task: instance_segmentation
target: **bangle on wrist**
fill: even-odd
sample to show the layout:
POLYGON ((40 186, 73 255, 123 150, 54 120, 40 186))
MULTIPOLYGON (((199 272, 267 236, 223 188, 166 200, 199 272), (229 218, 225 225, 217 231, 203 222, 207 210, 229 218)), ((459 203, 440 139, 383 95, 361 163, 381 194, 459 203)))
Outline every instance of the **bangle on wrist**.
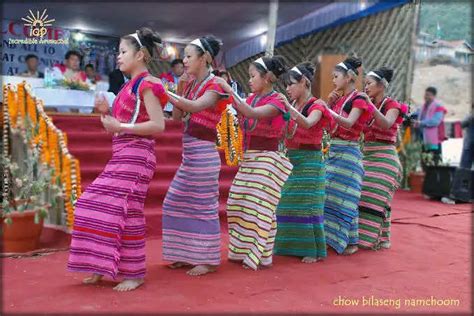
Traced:
POLYGON ((179 102, 181 98, 181 97, 174 93, 170 91, 167 91, 168 95, 175 99, 179 102))
POLYGON ((126 123, 120 123, 120 128, 123 129, 132 129, 135 125, 136 124, 126 123))
POLYGON ((245 101, 233 90, 232 89, 232 94, 237 101, 241 103, 245 101))

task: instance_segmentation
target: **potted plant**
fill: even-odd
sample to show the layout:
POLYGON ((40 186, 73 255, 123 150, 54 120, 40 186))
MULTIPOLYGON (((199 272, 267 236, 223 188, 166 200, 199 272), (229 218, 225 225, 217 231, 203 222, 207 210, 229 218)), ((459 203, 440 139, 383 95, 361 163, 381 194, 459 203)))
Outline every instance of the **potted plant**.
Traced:
POLYGON ((1 214, 2 220, 2 232, 3 252, 25 252, 33 250, 37 248, 43 227, 43 220, 47 214, 47 209, 49 206, 46 200, 46 194, 51 183, 51 171, 39 162, 37 150, 27 150, 24 159, 13 162, 12 157, 3 157, 2 161, 4 174, 4 190, 1 214))
POLYGON ((422 170, 421 164, 422 154, 422 146, 421 142, 417 141, 413 141, 405 145, 403 150, 400 155, 401 161, 403 165, 403 187, 409 187, 411 192, 422 193, 423 184, 424 182, 425 174, 422 170))

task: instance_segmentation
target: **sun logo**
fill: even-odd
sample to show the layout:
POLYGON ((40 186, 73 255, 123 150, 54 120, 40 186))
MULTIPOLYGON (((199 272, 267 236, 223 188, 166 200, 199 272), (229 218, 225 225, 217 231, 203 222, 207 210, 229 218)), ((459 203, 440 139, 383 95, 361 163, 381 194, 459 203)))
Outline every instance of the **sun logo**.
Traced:
POLYGON ((40 17, 40 13, 38 10, 35 17, 34 13, 30 10, 29 11, 31 15, 21 19, 24 20, 22 21, 29 22, 24 24, 25 26, 29 26, 30 28, 30 37, 40 37, 42 38, 45 34, 46 36, 47 31, 46 27, 48 26, 52 26, 52 22, 56 21, 53 19, 47 20, 48 16, 46 13, 47 9, 44 9, 44 10, 40 17))

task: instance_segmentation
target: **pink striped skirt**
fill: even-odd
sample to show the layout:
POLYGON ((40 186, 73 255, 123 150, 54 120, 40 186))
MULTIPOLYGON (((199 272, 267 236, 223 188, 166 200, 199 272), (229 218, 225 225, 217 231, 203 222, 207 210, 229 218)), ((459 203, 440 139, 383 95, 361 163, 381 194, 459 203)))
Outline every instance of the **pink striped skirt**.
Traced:
POLYGON ((145 200, 150 182, 156 169, 156 162, 154 148, 155 140, 132 135, 121 135, 113 137, 113 153, 103 172, 87 188, 75 205, 74 222, 68 266, 68 271, 95 273, 113 278, 121 277, 126 278, 143 278, 146 272, 145 263, 145 219, 143 211, 145 200))

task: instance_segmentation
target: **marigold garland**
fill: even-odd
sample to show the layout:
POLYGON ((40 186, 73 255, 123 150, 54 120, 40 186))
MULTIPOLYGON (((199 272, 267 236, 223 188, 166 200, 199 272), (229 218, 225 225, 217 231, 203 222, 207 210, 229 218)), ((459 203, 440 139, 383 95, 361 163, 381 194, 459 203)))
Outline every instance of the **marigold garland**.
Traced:
POLYGON ((68 227, 72 228, 74 207, 75 200, 81 195, 81 185, 80 168, 79 161, 70 154, 67 147, 67 138, 66 134, 56 127, 49 116, 45 113, 44 108, 43 101, 35 98, 31 92, 31 88, 24 82, 17 85, 16 89, 12 84, 4 85, 4 99, 6 107, 3 117, 3 127, 8 126, 8 128, 26 128, 25 123, 27 119, 31 122, 33 130, 30 145, 39 149, 40 162, 51 167, 53 171, 52 184, 59 184, 63 191, 63 195, 65 203, 66 219, 68 227))
POLYGON ((222 112, 221 118, 216 127, 217 131, 217 149, 224 150, 227 165, 232 166, 237 166, 242 161, 243 157, 243 151, 242 147, 243 141, 243 135, 242 131, 239 126, 238 120, 235 116, 231 111, 228 106, 227 109, 222 112))

